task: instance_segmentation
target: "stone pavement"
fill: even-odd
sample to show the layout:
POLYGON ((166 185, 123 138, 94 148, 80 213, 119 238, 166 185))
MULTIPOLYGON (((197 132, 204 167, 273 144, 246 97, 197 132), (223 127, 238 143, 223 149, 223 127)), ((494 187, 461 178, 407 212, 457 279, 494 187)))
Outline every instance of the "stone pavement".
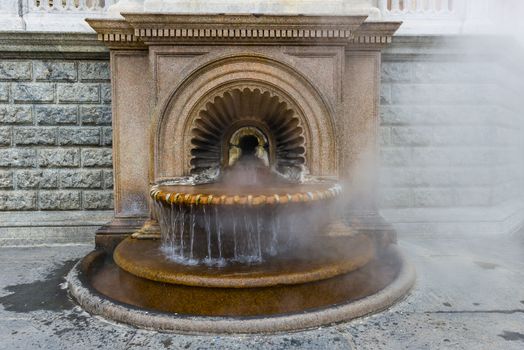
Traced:
POLYGON ((466 240, 442 240, 405 238, 399 243, 416 267, 418 276, 415 288, 406 299, 383 313, 346 323, 295 333, 267 335, 182 335, 140 330, 124 325, 112 323, 84 312, 71 301, 63 288, 64 276, 76 260, 91 250, 93 246, 84 244, 74 245, 0 248, 0 349, 204 349, 524 349, 524 239, 520 238, 478 241, 466 240))

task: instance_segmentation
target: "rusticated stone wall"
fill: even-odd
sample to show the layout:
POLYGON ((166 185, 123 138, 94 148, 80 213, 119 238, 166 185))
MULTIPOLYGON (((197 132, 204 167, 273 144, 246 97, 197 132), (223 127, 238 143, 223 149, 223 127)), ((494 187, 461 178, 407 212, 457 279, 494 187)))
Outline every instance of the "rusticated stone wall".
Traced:
MULTIPOLYGON (((511 81, 516 77, 510 66, 475 53, 473 60, 466 59, 462 41, 450 46, 448 39, 423 37, 395 37, 392 45, 386 49, 383 57, 381 111, 381 213, 403 234, 428 235, 468 235, 509 233, 522 226, 524 209, 522 205, 524 136, 520 82, 511 81)), ((62 242, 93 239, 95 229, 112 217, 112 198, 111 121, 108 55, 106 49, 91 36, 64 35, 52 40, 71 40, 51 56, 42 53, 45 49, 38 47, 28 54, 18 48, 18 36, 7 49, 12 50, 8 57, 3 57, 0 41, 0 245, 41 242, 62 242), (79 43, 83 45, 70 49, 83 52, 68 55, 63 51, 79 43), (28 223, 43 227, 27 229, 28 223), (97 59, 87 57, 95 50, 97 59)), ((487 43, 481 40, 481 53, 487 43)))
POLYGON ((464 39, 446 40, 442 38, 422 39, 399 37, 384 57, 382 68, 381 117, 381 154, 382 158, 380 203, 383 215, 401 231, 422 234, 495 234, 512 232, 522 225, 524 138, 522 106, 518 101, 523 82, 516 82, 513 64, 495 55, 504 45, 493 47, 487 42, 464 39), (419 46, 414 55, 412 50, 414 45, 419 46))
POLYGON ((90 210, 111 209, 113 205, 112 192, 113 182, 111 144, 111 106, 109 65, 107 60, 15 59, 1 59, 0 64, 0 211, 71 210, 90 210))

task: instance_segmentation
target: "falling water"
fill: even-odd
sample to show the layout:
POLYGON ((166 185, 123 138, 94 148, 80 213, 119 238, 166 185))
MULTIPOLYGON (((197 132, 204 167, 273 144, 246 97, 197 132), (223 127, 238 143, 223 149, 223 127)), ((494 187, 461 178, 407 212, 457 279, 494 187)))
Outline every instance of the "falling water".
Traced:
POLYGON ((231 219, 233 232, 234 250, 234 260, 237 260, 238 258, 238 250, 237 227, 237 217, 232 211, 231 219))
POLYGON ((191 205, 190 208, 190 255, 189 255, 191 260, 193 259, 194 247, 194 242, 195 224, 196 218, 193 212, 193 205, 191 205))
POLYGON ((217 238, 218 252, 219 258, 221 261, 222 257, 222 236, 221 238, 222 232, 222 220, 219 214, 219 211, 217 206, 215 206, 215 218, 216 226, 217 238))
MULTIPOLYGON (((279 252, 284 251, 289 242, 294 239, 290 236, 297 231, 295 219, 291 219, 294 215, 282 208, 239 206, 232 207, 201 205, 166 204, 159 202, 155 202, 153 207, 161 229, 162 250, 168 258, 177 262, 190 265, 199 264, 205 264, 211 266, 223 266, 229 263, 262 263, 267 256, 274 256, 279 252), (289 218, 282 223, 282 217, 289 218)), ((303 223, 305 227, 311 224, 303 223)))
MULTIPOLYGON (((180 237, 180 256, 183 260, 185 258, 184 253, 184 247, 185 219, 185 211, 183 207, 180 211, 179 231, 180 237)), ((168 228, 166 231, 169 232, 168 228)), ((182 207, 182 205, 179 206, 182 207)))

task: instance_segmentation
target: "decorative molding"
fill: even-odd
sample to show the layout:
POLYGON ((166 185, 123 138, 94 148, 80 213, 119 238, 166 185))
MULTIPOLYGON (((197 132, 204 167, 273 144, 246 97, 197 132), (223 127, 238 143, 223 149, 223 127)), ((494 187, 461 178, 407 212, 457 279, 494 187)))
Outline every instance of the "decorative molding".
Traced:
POLYGON ((398 29, 401 26, 402 22, 365 22, 354 32, 354 36, 350 40, 351 45, 348 45, 348 48, 361 50, 370 49, 382 49, 392 42, 393 35, 398 29))
POLYGON ((29 59, 33 58, 50 59, 109 59, 109 51, 105 45, 98 41, 95 34, 71 33, 51 33, 19 32, 0 32, 0 59, 29 59))
POLYGON ((235 45, 260 43, 271 44, 321 44, 352 46, 375 46, 379 48, 391 42, 392 36, 402 22, 364 22, 367 16, 303 16, 281 15, 257 15, 253 14, 237 15, 203 15, 181 14, 137 14, 123 13, 124 20, 98 19, 89 19, 85 20, 98 32, 98 39, 112 47, 131 46, 136 47, 159 43, 229 43, 234 40, 235 45))
POLYGON ((134 29, 125 20, 113 19, 86 19, 89 25, 95 29, 97 33, 97 39, 105 43, 110 48, 129 48, 133 49, 142 48, 146 48, 145 46, 134 33, 134 29))
POLYGON ((296 112, 304 131, 306 150, 305 154, 307 167, 312 173, 322 176, 335 176, 338 172, 336 160, 325 155, 336 153, 336 140, 328 135, 334 135, 334 112, 320 91, 294 69, 270 58, 256 55, 235 55, 229 58, 222 57, 186 74, 186 79, 179 85, 173 88, 173 93, 164 99, 165 104, 159 105, 154 114, 152 141, 155 145, 154 152, 155 180, 190 174, 191 130, 198 115, 208 102, 224 92, 237 88, 242 89, 247 88, 264 90, 276 95, 296 112), (323 116, 322 122, 319 116, 323 116))

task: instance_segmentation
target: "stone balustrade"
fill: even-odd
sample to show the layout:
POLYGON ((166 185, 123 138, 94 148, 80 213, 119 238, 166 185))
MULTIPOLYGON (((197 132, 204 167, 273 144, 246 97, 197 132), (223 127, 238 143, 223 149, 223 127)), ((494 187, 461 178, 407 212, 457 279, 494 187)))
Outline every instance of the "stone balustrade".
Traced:
POLYGON ((220 1, 154 0, 1 0, 0 5, 0 27, 4 31, 16 30, 66 32, 92 32, 91 28, 85 23, 84 18, 108 17, 117 16, 120 11, 157 11, 185 8, 189 11, 199 11, 199 9, 232 8, 239 5, 241 9, 247 8, 286 9, 306 9, 307 13, 331 8, 352 9, 359 12, 370 8, 373 19, 399 20, 404 22, 399 35, 419 35, 434 34, 438 35, 472 33, 487 31, 495 9, 502 9, 505 3, 511 3, 515 0, 368 0, 332 0, 323 2, 322 6, 316 6, 314 0, 292 2, 288 1, 264 0, 257 2, 242 1, 238 3, 230 0, 226 3, 220 1))
POLYGON ((512 0, 505 1, 481 0, 378 0, 378 6, 384 19, 391 20, 399 20, 404 22, 402 27, 398 33, 400 35, 417 35, 438 34, 442 35, 451 34, 468 34, 489 31, 491 28, 490 24, 494 19, 490 13, 490 9, 497 7, 503 2, 512 2, 512 0))
POLYGON ((95 18, 104 17, 108 16, 108 10, 111 5, 115 4, 119 0, 2 0, 0 3, 0 27, 2 31, 17 31, 21 30, 30 31, 75 32, 93 32, 84 20, 86 17, 95 18))

